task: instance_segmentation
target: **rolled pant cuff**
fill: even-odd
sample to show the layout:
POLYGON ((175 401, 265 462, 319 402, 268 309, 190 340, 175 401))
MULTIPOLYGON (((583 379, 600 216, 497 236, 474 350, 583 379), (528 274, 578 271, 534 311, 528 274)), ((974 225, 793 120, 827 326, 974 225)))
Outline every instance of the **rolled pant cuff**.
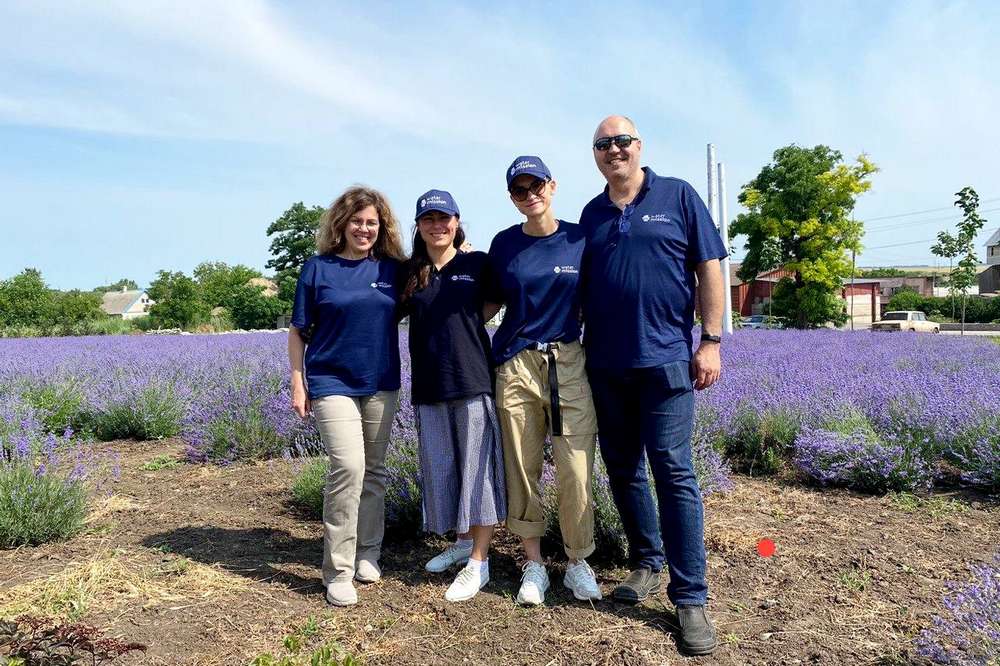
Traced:
POLYGON ((582 560, 588 557, 595 552, 596 548, 595 544, 591 543, 590 545, 579 549, 572 549, 568 547, 564 547, 565 553, 569 559, 582 560))
POLYGON ((513 533, 523 538, 539 538, 545 535, 547 524, 543 521, 522 521, 508 516, 506 522, 507 528, 513 533))

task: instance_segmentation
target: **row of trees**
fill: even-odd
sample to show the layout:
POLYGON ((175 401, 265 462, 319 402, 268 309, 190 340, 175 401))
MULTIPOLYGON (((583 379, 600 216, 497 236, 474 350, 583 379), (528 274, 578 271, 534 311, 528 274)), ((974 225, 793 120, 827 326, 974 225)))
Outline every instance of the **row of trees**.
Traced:
MULTIPOLYGON (((819 327, 829 322, 841 325, 849 318, 840 296, 845 280, 851 276, 854 255, 862 250, 863 222, 855 220, 852 213, 858 196, 871 188, 871 176, 879 170, 864 154, 850 164, 845 163, 840 152, 823 145, 807 148, 791 145, 774 151, 772 163, 766 165, 754 179, 742 187, 738 201, 747 209, 730 226, 730 240, 745 234, 746 256, 737 275, 748 283, 762 273, 782 267, 794 276, 782 278, 775 286, 772 297, 771 313, 784 317, 796 328, 819 327)), ((932 251, 952 262, 947 280, 953 296, 962 295, 961 319, 964 323, 970 302, 965 295, 976 282, 978 260, 973 242, 986 221, 978 215, 979 198, 974 189, 966 187, 956 194, 955 205, 963 211, 963 218, 954 234, 942 230, 932 251)), ((857 277, 896 277, 906 275, 897 269, 874 269, 857 277)), ((985 309, 976 304, 976 311, 985 309)))
POLYGON ((104 318, 104 314, 100 309, 101 295, 95 291, 74 290, 63 292, 51 289, 46 284, 40 272, 29 267, 17 275, 0 282, 0 327, 35 327, 48 329, 58 326, 68 326, 104 318))
MULTIPOLYGON (((297 279, 302 266, 315 252, 315 234, 324 208, 318 206, 308 207, 300 202, 293 205, 267 228, 272 256, 266 267, 276 271, 277 296, 265 293, 265 286, 251 282, 263 276, 261 272, 241 264, 229 265, 223 262, 203 262, 196 267, 190 276, 180 271, 160 270, 146 291, 155 304, 150 308, 148 320, 138 322, 141 328, 179 328, 189 330, 205 325, 218 329, 232 328, 253 329, 273 328, 281 315, 290 313, 297 279)), ((89 290, 61 291, 49 288, 38 269, 28 268, 19 274, 0 282, 0 329, 29 329, 40 333, 61 334, 92 331, 86 324, 109 320, 100 307, 103 295, 108 291, 139 290, 138 283, 127 278, 89 290)))
MULTIPOLYGON (((150 309, 148 321, 137 324, 143 328, 173 328, 192 329, 204 324, 213 324, 215 328, 273 328, 279 316, 290 311, 291 302, 264 293, 264 285, 252 284, 251 279, 263 277, 260 272, 243 265, 230 266, 223 262, 204 262, 195 268, 192 277, 180 272, 160 271, 146 292, 155 303, 150 309)), ((40 333, 63 334, 93 331, 87 324, 110 319, 100 308, 104 292, 139 288, 133 280, 125 279, 87 291, 78 290, 60 291, 49 288, 39 270, 29 267, 12 278, 0 282, 0 328, 33 330, 40 333)))

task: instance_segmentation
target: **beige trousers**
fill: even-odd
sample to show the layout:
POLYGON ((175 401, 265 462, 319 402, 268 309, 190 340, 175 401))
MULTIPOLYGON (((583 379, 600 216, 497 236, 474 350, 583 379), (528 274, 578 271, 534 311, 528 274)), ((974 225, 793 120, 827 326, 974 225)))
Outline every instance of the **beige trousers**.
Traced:
MULTIPOLYGON (((544 536, 546 526, 540 484, 543 468, 543 446, 551 421, 551 407, 548 377, 548 354, 527 348, 499 367, 496 380, 496 407, 502 433, 508 500, 507 528, 524 539, 544 536)), ((560 527, 567 556, 572 559, 583 559, 595 551, 592 482, 597 425, 590 388, 586 377, 584 351, 579 342, 560 343, 554 353, 558 378, 563 436, 552 436, 552 453, 554 462, 560 527)))
POLYGON ((353 580, 357 558, 379 560, 384 530, 386 472, 385 459, 391 428, 397 405, 397 391, 391 391, 363 397, 329 396, 312 401, 312 409, 329 458, 329 468, 325 485, 323 512, 324 530, 324 550, 322 568, 323 581, 326 585, 336 580, 353 580))

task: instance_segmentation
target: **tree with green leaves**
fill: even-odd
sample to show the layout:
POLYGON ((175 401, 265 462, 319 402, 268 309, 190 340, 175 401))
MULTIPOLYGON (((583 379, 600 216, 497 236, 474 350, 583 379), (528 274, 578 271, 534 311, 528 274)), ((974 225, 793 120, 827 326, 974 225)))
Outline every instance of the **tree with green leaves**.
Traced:
POLYGON ((324 208, 318 205, 308 209, 301 201, 293 205, 267 228, 267 235, 273 238, 270 245, 271 260, 267 262, 266 267, 276 270, 276 281, 279 286, 279 295, 282 299, 289 300, 294 296, 295 283, 304 263, 316 253, 315 237, 324 208))
POLYGON ((161 270, 146 292, 155 303, 150 309, 150 316, 157 328, 175 328, 188 329, 207 319, 211 308, 202 299, 199 285, 195 280, 181 272, 172 272, 161 270))
POLYGON ((53 323, 65 326, 102 319, 107 316, 100 308, 102 300, 100 295, 94 292, 87 292, 75 289, 57 294, 54 300, 53 309, 53 323))
POLYGON ((234 324, 239 328, 244 330, 259 329, 272 329, 276 327, 278 317, 290 309, 290 304, 276 297, 263 295, 263 287, 251 285, 243 285, 234 291, 231 302, 227 307, 234 324))
POLYGON ((797 328, 817 327, 829 322, 844 324, 847 316, 841 296, 844 280, 851 275, 851 252, 860 250, 864 224, 850 218, 857 197, 872 186, 869 178, 878 168, 863 154, 852 165, 844 163, 840 152, 823 145, 807 148, 791 145, 775 150, 772 163, 765 166, 755 179, 743 186, 738 200, 747 210, 730 225, 730 238, 746 234, 746 255, 738 274, 743 281, 751 281, 764 271, 781 265, 794 275, 784 278, 776 285, 772 299, 774 314, 785 317, 797 328))
POLYGON ((138 290, 139 288, 138 284, 133 280, 127 278, 123 278, 108 285, 97 286, 93 291, 97 293, 104 293, 113 291, 132 290, 138 290))
POLYGON ((52 324, 55 294, 45 283, 40 272, 33 268, 26 268, 19 274, 7 280, 0 281, 0 326, 34 326, 45 327, 52 324))
POLYGON ((263 275, 256 270, 241 264, 230 266, 224 262, 204 262, 195 267, 193 275, 201 290, 201 296, 207 305, 212 308, 220 306, 230 308, 236 292, 254 278, 259 278, 263 275))
POLYGON ((964 336, 967 298, 968 291, 977 281, 978 258, 975 247, 975 239, 987 221, 979 215, 979 196, 972 187, 966 186, 956 194, 955 205, 963 210, 963 219, 957 223, 958 230, 955 239, 957 252, 955 256, 962 257, 950 272, 949 277, 951 288, 962 295, 961 331, 964 336))
MULTIPOLYGON (((931 248, 931 252, 935 255, 949 260, 949 275, 950 276, 954 268, 953 263, 955 258, 960 255, 961 249, 959 243, 959 239, 945 231, 942 231, 937 234, 937 241, 931 248)), ((952 306, 952 313, 951 318, 955 319, 955 288, 953 282, 949 277, 948 283, 952 306)))

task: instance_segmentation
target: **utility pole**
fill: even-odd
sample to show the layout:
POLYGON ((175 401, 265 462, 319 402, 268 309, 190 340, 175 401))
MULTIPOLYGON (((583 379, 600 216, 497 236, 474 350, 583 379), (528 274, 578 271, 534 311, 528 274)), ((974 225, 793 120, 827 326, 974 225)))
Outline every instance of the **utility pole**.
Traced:
POLYGON ((730 335, 733 331, 732 320, 731 279, 728 252, 729 246, 727 212, 725 197, 724 172, 724 165, 716 163, 716 154, 714 145, 710 143, 707 146, 707 193, 708 197, 707 206, 714 223, 727 250, 727 257, 723 259, 721 264, 724 290, 724 309, 723 332, 730 335))
POLYGON ((852 248, 852 268, 850 288, 851 292, 850 297, 850 315, 851 331, 854 331, 854 286, 856 262, 856 251, 852 248))
POLYGON ((729 245, 728 230, 728 216, 726 194, 725 168, 723 163, 718 163, 718 171, 719 221, 719 226, 722 239, 727 251, 727 256, 722 259, 721 269, 722 268, 724 291, 724 314, 723 329, 726 334, 732 334, 733 327, 730 260, 728 254, 729 245))

